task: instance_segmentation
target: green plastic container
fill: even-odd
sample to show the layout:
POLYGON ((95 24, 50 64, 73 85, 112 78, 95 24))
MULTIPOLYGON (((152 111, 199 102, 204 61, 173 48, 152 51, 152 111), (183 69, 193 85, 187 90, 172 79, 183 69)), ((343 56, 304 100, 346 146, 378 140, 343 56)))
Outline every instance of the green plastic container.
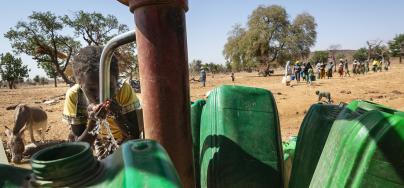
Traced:
POLYGON ((199 150, 200 130, 200 123, 202 111, 204 106, 206 102, 205 100, 197 100, 191 104, 191 129, 193 145, 193 150, 195 177, 196 187, 199 188, 200 186, 200 177, 199 150))
POLYGON ((14 167, 7 165, 0 165, 0 187, 68 187, 127 187, 144 188, 153 187, 176 188, 181 186, 178 176, 172 163, 166 152, 157 142, 150 140, 133 140, 123 144, 119 150, 115 151, 112 155, 101 161, 95 160, 87 143, 80 142, 61 144, 41 150, 32 157, 32 167, 33 171, 14 167))
POLYGON ((124 144, 119 151, 102 161, 106 169, 103 177, 101 177, 99 182, 93 184, 94 187, 130 187, 139 188, 158 187, 171 188, 182 187, 176 171, 168 155, 163 147, 153 140, 137 140, 135 141, 130 141, 124 144))
POLYGON ((283 187, 288 187, 290 179, 292 167, 292 164, 294 160, 295 151, 297 138, 296 136, 292 136, 288 141, 284 142, 282 142, 283 154, 284 159, 283 164, 284 169, 283 172, 284 172, 283 175, 284 185, 287 185, 283 187))
POLYGON ((331 128, 342 108, 337 105, 331 105, 315 104, 311 106, 302 123, 298 134, 291 175, 289 185, 290 188, 308 187, 310 184, 312 176, 316 168, 319 159, 322 152, 327 139, 331 128))
POLYGON ((398 111, 375 104, 364 101, 352 101, 340 114, 332 127, 315 171, 311 180, 310 187, 319 187, 323 188, 334 187, 384 187, 382 188, 404 187, 404 116, 397 115, 398 111))
POLYGON ((13 188, 28 187, 29 185, 29 181, 31 177, 32 171, 27 169, 19 168, 9 165, 4 164, 0 164, 0 187, 5 188, 13 188))
POLYGON ((64 143, 52 146, 42 150, 34 154, 31 159, 31 163, 33 174, 33 180, 30 180, 35 187, 64 187, 68 186, 72 187, 76 187, 88 184, 101 174, 102 170, 101 164, 96 160, 92 154, 92 151, 89 144, 84 142, 74 142, 70 143, 64 143))
POLYGON ((201 183, 201 187, 230 187, 234 188, 241 187, 283 187, 282 172, 283 156, 281 142, 278 114, 274 98, 270 91, 262 89, 238 86, 221 86, 211 92, 203 109, 201 120, 200 145, 201 183))

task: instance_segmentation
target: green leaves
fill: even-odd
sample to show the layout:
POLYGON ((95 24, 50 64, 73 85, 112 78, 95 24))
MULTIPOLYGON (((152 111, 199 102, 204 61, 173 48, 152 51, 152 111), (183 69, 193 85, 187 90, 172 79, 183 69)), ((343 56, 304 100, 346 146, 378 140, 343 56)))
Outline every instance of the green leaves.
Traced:
POLYGON ((95 45, 99 46, 104 44, 114 36, 118 33, 122 33, 123 32, 128 31, 128 27, 124 24, 120 24, 115 16, 111 15, 104 16, 100 13, 93 12, 89 13, 82 11, 80 11, 75 13, 72 17, 65 15, 62 19, 65 24, 73 28, 75 36, 81 37, 86 41, 87 45, 95 45))
POLYGON ((353 58, 359 61, 359 62, 363 62, 367 60, 368 56, 368 50, 365 48, 361 48, 357 50, 356 50, 354 54, 353 53, 353 58))
POLYGON ((313 16, 307 13, 300 14, 294 19, 292 23, 289 21, 289 17, 286 11, 283 7, 276 5, 270 6, 260 6, 251 13, 247 24, 247 28, 243 28, 240 24, 234 26, 232 31, 229 34, 228 40, 224 47, 223 53, 227 61, 231 62, 231 65, 236 71, 254 68, 264 65, 268 68, 271 63, 276 62, 276 64, 283 64, 285 60, 307 58, 310 53, 310 49, 315 43, 317 35, 316 29, 317 25, 313 16))
POLYGON ((329 56, 329 52, 327 51, 315 51, 313 54, 312 58, 311 56, 311 61, 315 63, 318 62, 327 63, 328 58, 329 56))
POLYGON ((404 33, 402 34, 396 35, 396 36, 393 40, 389 42, 389 48, 391 53, 393 57, 397 57, 401 55, 404 55, 404 33))
POLYGON ((77 52, 81 45, 80 43, 69 36, 61 34, 64 26, 62 19, 49 11, 47 12, 34 12, 29 16, 27 21, 18 22, 16 26, 3 35, 10 40, 13 48, 16 53, 24 53, 30 56, 37 61, 39 67, 43 68, 49 77, 61 76, 68 83, 72 83, 64 74, 65 67, 69 64, 72 56, 77 52))
POLYGON ((27 65, 23 65, 21 58, 17 58, 15 57, 10 53, 6 53, 5 55, 1 54, 0 57, 0 72, 2 79, 11 83, 10 87, 11 89, 14 82, 15 81, 17 81, 25 77, 28 77, 28 72, 30 71, 27 67, 27 65))

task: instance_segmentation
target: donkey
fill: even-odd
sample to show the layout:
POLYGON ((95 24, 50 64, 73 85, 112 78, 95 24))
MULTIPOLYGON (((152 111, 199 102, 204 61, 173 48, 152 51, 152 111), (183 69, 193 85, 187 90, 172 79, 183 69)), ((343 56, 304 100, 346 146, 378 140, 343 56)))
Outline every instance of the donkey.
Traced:
POLYGON ((12 131, 6 126, 5 132, 8 138, 7 143, 10 148, 12 157, 11 161, 14 163, 18 163, 21 162, 23 154, 25 148, 24 143, 23 134, 26 129, 28 129, 30 133, 31 142, 36 143, 34 136, 34 131, 40 135, 42 141, 44 141, 44 137, 47 126, 47 115, 45 111, 40 107, 31 107, 27 105, 23 104, 19 104, 15 110, 14 119, 15 123, 12 131), (39 133, 39 128, 41 130, 39 133))

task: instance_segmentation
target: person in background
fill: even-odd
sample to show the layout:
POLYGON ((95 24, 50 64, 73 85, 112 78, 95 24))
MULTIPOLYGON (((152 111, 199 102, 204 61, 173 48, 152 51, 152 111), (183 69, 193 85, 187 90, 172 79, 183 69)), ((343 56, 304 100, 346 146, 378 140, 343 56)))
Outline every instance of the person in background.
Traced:
POLYGON ((347 59, 345 59, 344 65, 344 69, 345 77, 348 75, 350 78, 349 64, 347 59))
POLYGON ((358 74, 363 74, 364 75, 367 71, 368 68, 366 67, 366 63, 361 61, 362 62, 359 62, 358 68, 359 66, 359 70, 358 74))
POLYGON ((308 75, 307 80, 308 78, 308 84, 311 85, 312 85, 313 79, 314 78, 315 78, 313 69, 311 66, 308 70, 308 75))
POLYGON ((201 86, 204 87, 205 87, 206 79, 206 73, 204 69, 205 68, 201 68, 200 75, 200 79, 199 79, 201 83, 201 86))
POLYGON ((306 83, 309 83, 309 77, 308 70, 311 69, 312 69, 311 63, 309 61, 305 66, 303 72, 304 72, 304 76, 305 76, 306 83))
POLYGON ((387 62, 384 63, 384 67, 385 71, 388 71, 390 66, 390 62, 388 59, 387 62))
POLYGON ((321 74, 320 78, 323 79, 325 78, 326 73, 325 69, 326 71, 326 65, 323 61, 321 64, 321 74))
POLYGON ((332 74, 333 68, 334 66, 332 62, 330 61, 327 65, 326 70, 327 68, 327 79, 328 79, 332 78, 332 74))
POLYGON ((231 77, 233 83, 235 80, 234 72, 231 72, 231 77))
POLYGON ((364 66, 365 70, 364 73, 366 73, 370 71, 369 68, 369 60, 367 60, 364 62, 364 66))
POLYGON ((384 61, 382 58, 378 63, 378 71, 381 72, 382 72, 384 61))
POLYGON ((298 83, 300 82, 300 75, 301 69, 300 62, 298 61, 296 61, 294 66, 294 70, 295 78, 298 83))
POLYGON ((379 63, 376 59, 374 61, 373 59, 372 65, 372 69, 374 73, 375 71, 376 73, 377 69, 379 63))
POLYGON ((319 61, 316 63, 316 67, 317 79, 320 79, 321 75, 321 64, 319 61))
POLYGON ((355 75, 359 73, 358 61, 355 59, 353 63, 353 72, 355 75))
POLYGON ((301 67, 300 76, 301 79, 306 80, 306 73, 305 75, 306 71, 305 73, 306 69, 306 64, 307 63, 303 62, 301 67))
POLYGON ((338 67, 338 72, 340 77, 343 77, 344 69, 344 63, 342 59, 340 59, 338 67))

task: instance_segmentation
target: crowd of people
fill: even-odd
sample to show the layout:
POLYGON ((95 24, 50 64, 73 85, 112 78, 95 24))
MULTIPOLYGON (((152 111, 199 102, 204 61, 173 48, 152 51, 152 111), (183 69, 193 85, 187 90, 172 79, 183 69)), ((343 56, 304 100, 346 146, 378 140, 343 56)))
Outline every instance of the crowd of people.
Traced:
MULTIPOLYGON (((349 62, 347 59, 339 59, 338 64, 334 63, 334 61, 329 61, 328 63, 322 62, 317 62, 312 64, 312 62, 304 62, 296 61, 292 66, 289 61, 285 68, 285 77, 290 77, 290 80, 296 80, 297 83, 304 82, 311 85, 316 79, 331 79, 335 71, 339 77, 346 77, 351 76, 349 62)), ((355 59, 352 63, 352 72, 354 75, 365 74, 370 71, 369 61, 359 61, 355 59)), ((386 72, 390 66, 390 61, 385 62, 384 59, 373 59, 372 64, 371 70, 375 72, 380 72, 384 69, 386 72)))

